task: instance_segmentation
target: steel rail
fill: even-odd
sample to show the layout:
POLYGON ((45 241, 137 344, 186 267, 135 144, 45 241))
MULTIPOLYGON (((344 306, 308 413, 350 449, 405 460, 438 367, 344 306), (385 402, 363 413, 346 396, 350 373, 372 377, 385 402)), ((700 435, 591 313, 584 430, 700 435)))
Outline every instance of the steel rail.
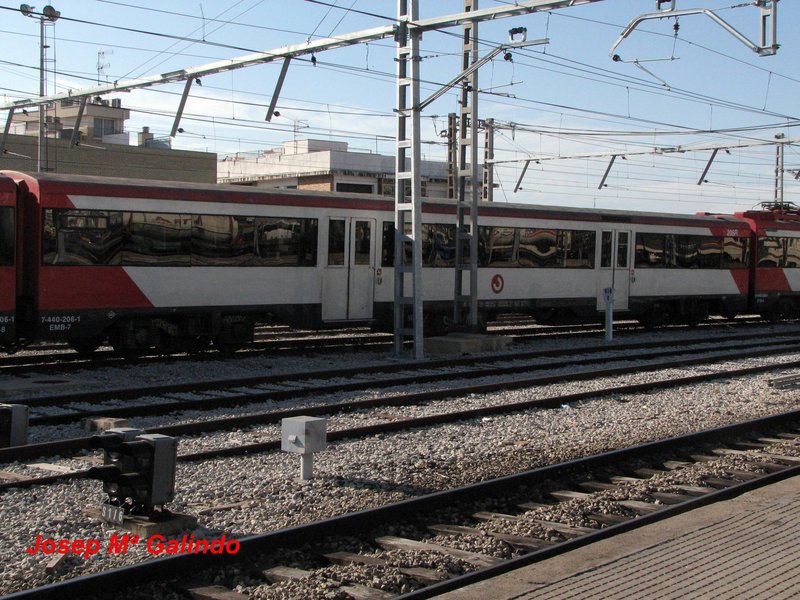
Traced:
MULTIPOLYGON (((800 366, 799 360, 782 363, 745 368, 736 370, 652 381, 528 400, 495 406, 489 406, 398 420, 348 429, 329 431, 326 438, 330 441, 335 441, 440 424, 537 408, 556 408, 571 402, 611 395, 637 393, 650 390, 704 382, 716 379, 760 373, 789 366, 800 366)), ((0 461, 7 462, 57 454, 70 454, 89 448, 89 437, 0 449, 0 461)), ((178 455, 178 462, 190 462, 271 451, 280 449, 280 439, 228 447, 178 455)), ((455 395, 452 390, 447 390, 351 402, 341 405, 353 410, 379 406, 411 403, 409 397, 419 402, 455 395)), ((87 477, 88 469, 45 477, 0 483, 0 492, 9 489, 87 477)), ((288 416, 330 414, 331 407, 319 406, 293 409, 259 415, 261 422, 276 422, 288 416)), ((208 423, 192 423, 190 424, 148 428, 145 432, 172 435, 201 432, 208 423)), ((248 424, 245 417, 235 417, 225 420, 230 427, 248 424)), ((494 386, 479 386, 461 389, 461 393, 481 393, 494 386)))
MULTIPOLYGON (((371 373, 393 373, 418 369, 433 369, 493 362, 553 357, 577 352, 584 353, 594 353, 621 350, 636 350, 691 343, 708 343, 708 340, 696 338, 689 340, 642 342, 631 344, 598 344, 579 349, 571 348, 515 352, 492 356, 479 356, 459 357, 444 359, 381 364, 368 367, 338 368, 295 374, 295 380, 326 379, 337 377, 355 377, 371 373)), ((26 399, 24 403, 31 407, 57 406, 72 403, 87 403, 107 401, 112 398, 119 400, 166 394, 216 390, 234 387, 247 387, 287 382, 287 374, 279 374, 208 381, 173 384, 163 384, 125 389, 90 391, 26 399)), ((716 338, 714 342, 744 341, 764 338, 764 333, 727 336, 716 338)), ((775 335, 777 339, 797 335, 798 332, 788 332, 775 335)))
MULTIPOLYGON (((556 365, 550 364, 522 365, 440 373, 411 375, 375 381, 365 380, 295 389, 257 392, 252 392, 224 397, 177 400, 166 403, 75 411, 67 413, 29 418, 29 426, 41 426, 71 423, 95 415, 100 411, 104 417, 114 417, 153 416, 173 413, 182 410, 213 410, 223 407, 240 406, 268 400, 276 401, 313 395, 317 396, 333 393, 437 382, 452 379, 469 379, 578 366, 587 364, 631 360, 650 360, 674 355, 709 354, 709 348, 695 348, 655 352, 644 356, 626 357, 617 356, 602 358, 587 357, 564 361, 556 365)), ((536 385, 560 382, 574 378, 581 379, 634 372, 642 368, 647 369, 650 365, 643 365, 592 370, 566 375, 553 375, 536 378, 536 385)), ((729 356, 734 359, 750 357, 759 354, 754 348, 772 347, 798 344, 800 337, 786 340, 761 342, 750 346, 747 351, 728 355, 712 354, 708 359, 712 361, 724 359, 729 356)), ((678 364, 674 361, 664 368, 695 363, 704 358, 682 359, 678 364)), ((224 387, 230 389, 243 387, 235 381, 224 387)), ((550 353, 543 351, 547 357, 563 355, 564 351, 550 353)), ((365 375, 362 371, 346 375, 356 377, 365 375)), ((343 377, 342 372, 336 372, 332 377, 343 377)), ((286 383, 285 374, 279 382, 286 383)), ((379 368, 369 371, 382 372, 379 368)), ((327 406, 337 408, 336 404, 327 406)), ((216 390, 225 389, 216 386, 216 390)))
MULTIPOLYGON (((257 560, 259 554, 301 545, 307 541, 337 535, 353 536, 357 531, 369 531, 377 524, 399 519, 417 518, 426 511, 485 496, 523 485, 532 486, 568 475, 574 469, 594 469, 609 464, 624 463, 644 455, 684 448, 720 440, 751 431, 776 428, 785 429, 787 424, 800 419, 800 411, 792 411, 749 421, 629 447, 456 488, 272 532, 240 538, 240 549, 233 561, 240 562, 257 560)), ((800 474, 799 465, 674 505, 669 505, 659 511, 599 530, 594 533, 527 554, 512 560, 427 587, 418 591, 399 596, 397 600, 421 600, 517 568, 638 527, 650 524, 707 504, 734 497, 750 490, 800 474)), ((184 554, 142 562, 138 564, 84 576, 7 595, 4 600, 36 599, 43 600, 85 596, 159 580, 170 580, 228 563, 224 556, 205 554, 184 554)))

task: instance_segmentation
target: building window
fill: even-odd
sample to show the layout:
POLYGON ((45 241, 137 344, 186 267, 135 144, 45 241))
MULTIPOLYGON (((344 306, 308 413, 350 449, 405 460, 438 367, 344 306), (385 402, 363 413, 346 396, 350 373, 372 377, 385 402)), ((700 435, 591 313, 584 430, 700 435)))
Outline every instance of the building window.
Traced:
POLYGON ((368 194, 374 194, 374 186, 370 184, 350 183, 344 182, 336 182, 335 191, 340 192, 368 194))
POLYGON ((115 121, 111 119, 94 118, 93 133, 93 138, 99 139, 107 135, 112 135, 116 133, 115 125, 115 121))

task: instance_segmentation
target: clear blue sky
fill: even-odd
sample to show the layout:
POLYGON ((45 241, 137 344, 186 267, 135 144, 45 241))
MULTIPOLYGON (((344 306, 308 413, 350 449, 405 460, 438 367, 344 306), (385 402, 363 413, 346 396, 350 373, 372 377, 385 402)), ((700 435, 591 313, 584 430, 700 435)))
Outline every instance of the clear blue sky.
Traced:
MULTIPOLYGON (((778 2, 778 55, 761 58, 705 15, 680 17, 677 39, 672 18, 643 22, 616 50, 625 62, 613 62, 608 54, 624 27, 638 15, 655 11, 655 0, 606 0, 595 4, 480 24, 481 55, 508 39, 508 28, 526 26, 528 39, 549 38, 549 45, 513 53, 513 62, 499 57, 479 71, 480 116, 497 120, 497 159, 512 161, 528 157, 637 152, 659 147, 729 144, 772 139, 777 134, 798 138, 800 76, 797 71, 800 39, 793 32, 800 20, 797 1, 778 2)), ((49 93, 142 77, 388 24, 398 9, 394 0, 283 0, 141 2, 101 0, 54 0, 53 6, 63 14, 53 28, 48 81, 49 93)), ((173 148, 205 150, 224 155, 274 148, 287 139, 309 137, 346 141, 354 151, 394 153, 394 43, 388 40, 318 54, 316 67, 307 59, 292 62, 273 123, 263 121, 281 64, 274 63, 204 78, 201 87, 194 86, 173 148)), ((531 164, 518 193, 513 193, 523 162, 498 164, 496 201, 680 212, 745 210, 773 196, 775 147, 721 150, 701 187, 696 184, 711 152, 633 155, 616 161, 603 190, 597 189, 609 158, 567 158, 531 164)), ((0 91, 4 102, 38 95, 39 22, 21 15, 18 4, 0 2, 2 54, 0 61, 0 91)), ((128 128, 132 136, 146 125, 158 136, 168 136, 183 83, 118 96, 133 113, 128 128)), ((459 72, 460 29, 425 33, 422 43, 423 96, 459 72)), ((457 110, 455 91, 436 101, 422 113, 425 157, 443 160, 446 114, 457 110)), ((677 0, 677 8, 710 8, 752 41, 759 40, 759 10, 753 6, 729 8, 734 3, 717 0, 677 0)), ((421 18, 461 12, 462 0, 422 1, 421 18)), ((800 203, 798 181, 787 173, 784 198, 800 203)), ((786 169, 800 169, 800 154, 794 146, 785 147, 786 169)), ((479 8, 494 7, 507 2, 480 0, 479 8)))

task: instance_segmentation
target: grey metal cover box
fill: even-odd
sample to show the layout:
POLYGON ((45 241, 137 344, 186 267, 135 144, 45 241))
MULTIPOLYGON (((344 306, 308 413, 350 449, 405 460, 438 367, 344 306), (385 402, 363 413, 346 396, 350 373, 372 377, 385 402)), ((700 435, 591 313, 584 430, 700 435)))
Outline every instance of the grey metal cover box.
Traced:
POLYGON ((18 446, 27 444, 29 413, 29 406, 20 404, 0 404, 0 410, 2 413, 0 416, 0 447, 18 446))
POLYGON ((137 436, 137 439, 146 441, 154 447, 153 460, 152 482, 150 504, 155 505, 160 505, 170 501, 174 498, 174 494, 177 454, 177 440, 173 437, 160 434, 145 434, 137 436))
POLYGON ((309 454, 324 450, 327 446, 326 434, 327 424, 327 419, 315 417, 302 416, 282 419, 282 434, 281 447, 282 451, 304 454, 309 454))

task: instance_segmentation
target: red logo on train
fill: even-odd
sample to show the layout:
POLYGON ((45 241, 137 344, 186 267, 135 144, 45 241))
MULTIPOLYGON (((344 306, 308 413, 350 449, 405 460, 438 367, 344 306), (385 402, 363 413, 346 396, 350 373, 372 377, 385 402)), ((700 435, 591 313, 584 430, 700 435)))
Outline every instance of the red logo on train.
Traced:
POLYGON ((492 279, 491 284, 491 288, 494 293, 497 294, 501 293, 504 287, 504 281, 503 277, 499 274, 495 274, 492 279))

